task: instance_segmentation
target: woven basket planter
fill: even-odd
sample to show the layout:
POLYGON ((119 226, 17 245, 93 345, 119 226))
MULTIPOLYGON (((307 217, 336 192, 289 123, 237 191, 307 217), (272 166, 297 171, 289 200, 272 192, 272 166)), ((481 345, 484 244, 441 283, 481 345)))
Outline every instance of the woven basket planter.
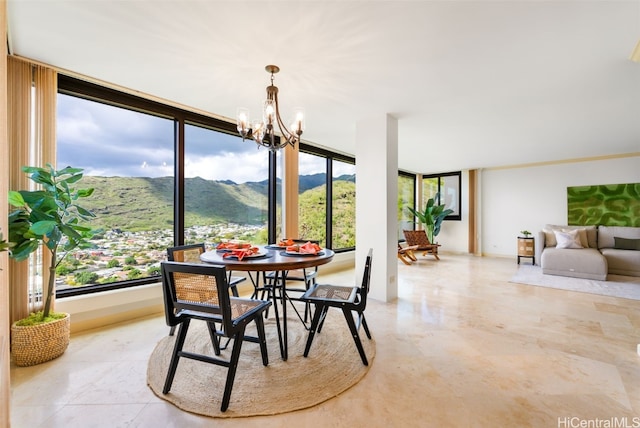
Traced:
POLYGON ((17 366, 30 366, 39 364, 56 358, 63 354, 68 346, 70 338, 70 314, 66 314, 64 318, 48 323, 32 326, 18 326, 14 323, 11 327, 11 352, 17 366))

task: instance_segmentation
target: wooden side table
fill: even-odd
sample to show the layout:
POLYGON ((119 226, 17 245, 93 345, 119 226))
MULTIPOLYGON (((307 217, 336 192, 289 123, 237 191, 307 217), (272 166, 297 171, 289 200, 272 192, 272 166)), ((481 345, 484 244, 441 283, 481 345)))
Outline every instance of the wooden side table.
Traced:
POLYGON ((532 264, 535 265, 535 241, 534 237, 518 237, 517 263, 520 264, 520 259, 524 257, 525 258, 532 258, 532 264))

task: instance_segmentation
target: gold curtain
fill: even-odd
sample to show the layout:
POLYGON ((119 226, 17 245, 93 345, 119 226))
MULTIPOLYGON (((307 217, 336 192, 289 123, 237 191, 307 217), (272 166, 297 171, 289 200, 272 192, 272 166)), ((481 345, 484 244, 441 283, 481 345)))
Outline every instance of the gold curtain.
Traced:
MULTIPOLYGON (((32 183, 25 173, 21 171, 22 166, 45 166, 48 162, 55 166, 56 150, 56 131, 55 124, 56 116, 57 74, 55 70, 12 57, 8 57, 7 69, 8 91, 9 181, 10 190, 32 189, 32 183)), ((11 322, 25 317, 31 312, 41 309, 42 300, 46 291, 43 286, 47 279, 37 273, 48 274, 48 269, 42 267, 49 265, 50 256, 47 251, 40 251, 32 256, 29 261, 20 262, 10 261, 10 310, 11 322)))

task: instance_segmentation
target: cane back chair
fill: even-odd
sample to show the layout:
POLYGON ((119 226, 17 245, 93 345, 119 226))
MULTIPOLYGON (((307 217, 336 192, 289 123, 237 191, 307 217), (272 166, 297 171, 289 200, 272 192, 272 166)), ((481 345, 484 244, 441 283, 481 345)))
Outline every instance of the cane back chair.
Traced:
POLYGON ((166 324, 172 327, 179 326, 162 394, 169 393, 175 376, 180 358, 187 358, 228 368, 225 386, 221 404, 221 411, 226 411, 229 403, 243 340, 259 343, 263 365, 268 366, 268 356, 264 326, 263 313, 272 303, 267 301, 230 297, 225 266, 172 262, 161 263, 166 324), (190 324, 193 319, 206 321, 216 357, 184 351, 183 348, 190 324), (221 358, 217 336, 229 337, 234 342, 229 360, 221 358), (255 320, 258 337, 245 335, 246 325, 255 320), (215 325, 220 325, 220 329, 215 329, 215 325))

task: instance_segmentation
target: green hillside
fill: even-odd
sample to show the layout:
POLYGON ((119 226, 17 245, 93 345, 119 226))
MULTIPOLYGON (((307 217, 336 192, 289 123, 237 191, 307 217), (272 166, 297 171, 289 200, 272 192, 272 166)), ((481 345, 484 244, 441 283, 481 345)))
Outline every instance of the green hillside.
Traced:
MULTIPOLYGON (((355 246, 355 183, 351 181, 335 181, 333 189, 333 248, 341 248, 355 246)), ((299 197, 299 219, 300 237, 319 240, 325 242, 326 193, 324 185, 303 192, 299 197)))
MULTIPOLYGON (((132 232, 170 228, 173 224, 173 177, 154 178, 134 177, 106 177, 84 176, 82 183, 82 187, 91 187, 95 189, 93 196, 84 200, 82 205, 96 214, 96 218, 91 223, 93 227, 108 229, 120 229, 132 232)), ((242 224, 263 224, 267 212, 259 207, 266 207, 266 192, 254 183, 239 184, 206 180, 199 178, 185 179, 186 220, 187 224, 210 224, 222 222, 232 222, 242 224)))
MULTIPOLYGON (((107 230, 118 229, 130 232, 167 229, 173 226, 173 198, 174 180, 170 177, 154 178, 132 177, 107 177, 85 176, 81 186, 95 188, 93 196, 83 200, 83 206, 95 213, 96 217, 91 223, 92 227, 107 230)), ((209 225, 229 222, 244 225, 261 225, 266 223, 267 182, 254 182, 238 184, 230 181, 212 181, 197 177, 185 179, 185 221, 187 225, 209 225)), ((355 230, 353 223, 355 216, 355 184, 352 177, 345 177, 346 181, 334 181, 334 237, 337 246, 353 246, 355 230)), ((326 198, 324 184, 302 191, 299 197, 301 236, 324 241, 325 235, 326 198)), ((322 182, 317 176, 313 179, 322 182)))

